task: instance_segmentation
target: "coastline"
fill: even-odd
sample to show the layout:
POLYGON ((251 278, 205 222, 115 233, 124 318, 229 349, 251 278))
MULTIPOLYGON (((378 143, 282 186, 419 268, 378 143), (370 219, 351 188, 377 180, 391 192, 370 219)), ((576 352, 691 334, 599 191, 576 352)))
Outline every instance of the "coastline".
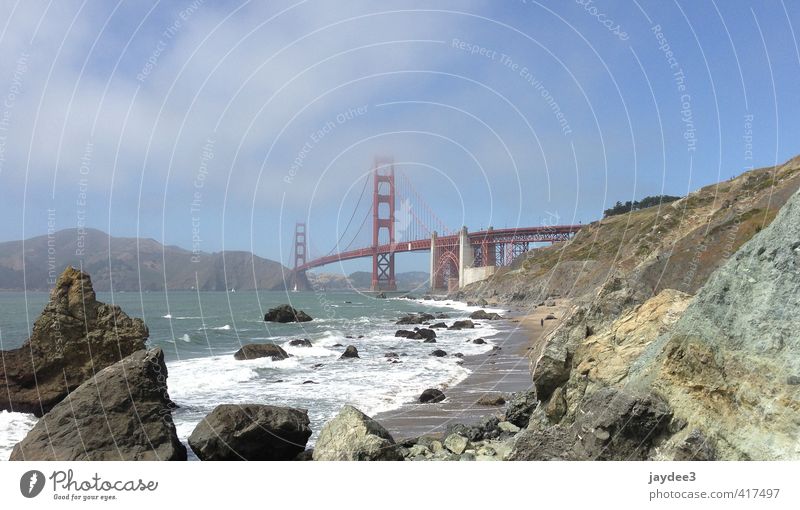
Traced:
MULTIPOLYGON (((555 307, 541 306, 528 311, 507 311, 497 334, 486 338, 488 342, 500 348, 481 354, 463 357, 463 366, 470 370, 470 374, 463 380, 449 388, 441 388, 447 398, 441 403, 427 403, 409 402, 396 409, 376 414, 373 418, 391 433, 396 440, 400 441, 425 435, 441 436, 451 424, 473 425, 488 416, 503 414, 506 405, 484 405, 476 403, 483 397, 494 397, 501 396, 507 401, 513 393, 528 391, 533 388, 532 375, 532 364, 543 348, 545 338, 559 323, 568 305, 567 300, 559 299, 555 307), (544 321, 544 328, 539 321, 549 314, 553 314, 558 319, 544 321)), ((499 306, 490 304, 486 308, 495 309, 499 306)))

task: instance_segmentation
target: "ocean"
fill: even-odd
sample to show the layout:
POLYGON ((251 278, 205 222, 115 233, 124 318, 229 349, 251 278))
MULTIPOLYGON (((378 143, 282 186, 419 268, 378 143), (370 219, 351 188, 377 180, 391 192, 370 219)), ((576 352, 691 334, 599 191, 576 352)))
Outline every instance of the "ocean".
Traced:
MULTIPOLYGON (((454 386, 471 373, 454 356, 436 357, 429 355, 434 348, 470 356, 491 350, 502 326, 483 321, 472 330, 437 330, 437 344, 394 337, 396 329, 414 329, 393 324, 400 317, 411 312, 446 313, 446 323, 465 318, 477 308, 453 301, 412 300, 399 298, 380 299, 356 292, 210 292, 174 291, 145 293, 97 293, 98 300, 119 305, 129 315, 143 318, 150 330, 149 347, 162 347, 167 361, 169 394, 179 407, 172 413, 180 439, 185 442, 198 422, 216 406, 225 403, 258 403, 307 409, 314 433, 309 444, 314 442, 323 423, 335 415, 344 404, 352 404, 370 416, 413 402, 425 388, 454 386), (267 359, 236 361, 232 354, 244 344, 269 342, 279 344, 294 357, 279 361, 267 359), (283 324, 262 322, 265 310, 286 302, 314 317, 312 322, 283 324), (338 360, 346 345, 353 345, 359 350, 360 360, 338 360), (292 339, 309 338, 313 347, 295 347, 288 345, 292 339), (399 354, 401 363, 390 363, 385 356, 388 351, 399 354), (470 343, 477 337, 485 338, 486 344, 470 343)), ((0 292, 0 349, 15 349, 27 339, 32 326, 47 301, 48 293, 22 293, 0 292)), ((37 421, 32 415, 0 411, 0 459, 6 460, 15 445, 37 421)))

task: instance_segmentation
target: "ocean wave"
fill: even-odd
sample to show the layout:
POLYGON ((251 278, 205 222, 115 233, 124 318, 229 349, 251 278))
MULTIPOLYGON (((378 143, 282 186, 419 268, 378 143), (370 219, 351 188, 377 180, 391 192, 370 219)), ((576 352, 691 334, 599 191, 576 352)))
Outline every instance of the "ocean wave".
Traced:
POLYGON ((25 437, 25 436, 33 427, 37 423, 37 418, 31 414, 20 413, 16 412, 9 412, 4 410, 0 412, 0 430, 4 431, 0 436, 0 460, 4 461, 8 459, 14 446, 25 437))

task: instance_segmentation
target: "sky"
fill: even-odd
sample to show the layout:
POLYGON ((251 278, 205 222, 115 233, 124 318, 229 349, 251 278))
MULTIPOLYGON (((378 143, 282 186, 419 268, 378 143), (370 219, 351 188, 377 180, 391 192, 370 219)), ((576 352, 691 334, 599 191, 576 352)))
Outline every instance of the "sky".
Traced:
MULTIPOLYGON (((365 244, 370 232, 348 237, 369 208, 369 199, 357 201, 376 157, 389 157, 425 204, 449 229, 584 223, 596 220, 614 203, 659 194, 680 195, 751 169, 782 163, 800 153, 800 53, 795 35, 800 29, 800 3, 783 1, 440 0, 176 1, 76 1, 38 2, 2 0, 0 10, 0 242, 32 237, 55 229, 91 227, 119 236, 137 236, 200 251, 247 250, 290 266, 294 223, 308 223, 311 255, 325 254, 337 246, 365 244)), ((398 256, 397 271, 427 269, 427 256, 398 256)), ((368 260, 342 265, 344 271, 369 268, 368 260)))

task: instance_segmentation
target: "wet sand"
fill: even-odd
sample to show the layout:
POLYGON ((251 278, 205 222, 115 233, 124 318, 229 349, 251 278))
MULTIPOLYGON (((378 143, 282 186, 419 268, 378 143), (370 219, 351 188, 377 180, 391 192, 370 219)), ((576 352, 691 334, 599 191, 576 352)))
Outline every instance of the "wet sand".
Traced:
POLYGON ((500 333, 486 340, 502 349, 464 358, 464 366, 472 371, 470 375, 462 382, 450 388, 441 388, 447 397, 445 401, 435 404, 410 403, 398 409, 378 414, 374 418, 380 423, 398 440, 426 435, 441 435, 448 425, 457 423, 470 424, 476 423, 487 415, 502 414, 504 406, 488 406, 475 404, 480 398, 501 395, 508 398, 511 393, 532 389, 531 363, 541 352, 546 335, 554 329, 561 319, 566 307, 565 300, 558 300, 556 307, 540 307, 527 313, 517 311, 506 315, 510 318, 502 321, 500 333), (545 320, 543 328, 540 321, 549 314, 555 315, 557 320, 545 320))

